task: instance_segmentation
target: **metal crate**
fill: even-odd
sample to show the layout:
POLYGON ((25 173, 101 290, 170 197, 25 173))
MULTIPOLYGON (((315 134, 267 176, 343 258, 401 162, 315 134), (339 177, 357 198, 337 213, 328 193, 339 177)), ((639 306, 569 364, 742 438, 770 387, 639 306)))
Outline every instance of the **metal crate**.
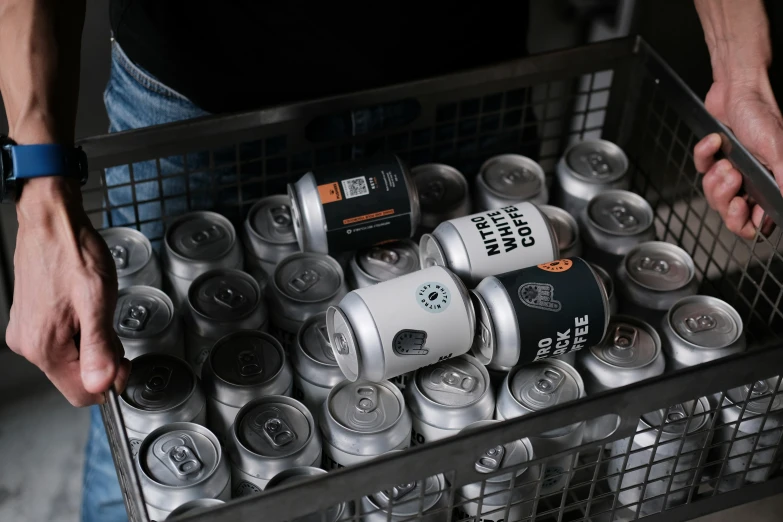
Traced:
MULTIPOLYGON (((684 520, 783 491, 783 475, 752 485, 743 478, 757 480, 759 464, 783 459, 776 417, 762 413, 766 431, 759 437, 748 436, 735 425, 721 426, 717 415, 708 416, 709 437, 695 448, 687 436, 665 446, 658 433, 652 446, 654 461, 636 458, 643 453, 608 452, 608 442, 630 442, 642 414, 700 397, 713 396, 720 403, 723 391, 783 373, 783 350, 778 349, 782 332, 783 262, 780 231, 749 243, 730 234, 704 200, 691 151, 698 138, 712 131, 727 133, 669 67, 639 38, 629 38, 533 57, 481 69, 376 90, 246 114, 189 121, 83 140, 99 187, 85 189, 85 203, 96 226, 133 225, 159 243, 167 220, 186 210, 215 207, 238 225, 251 204, 265 194, 283 192, 286 184, 314 166, 347 161, 356 155, 391 149, 413 165, 431 161, 450 163, 472 178, 482 161, 497 153, 518 151, 536 157, 551 178, 555 163, 569 144, 584 138, 604 138, 620 144, 630 158, 633 188, 655 207, 658 238, 678 244, 694 257, 702 292, 718 296, 732 304, 742 316, 751 349, 746 353, 673 373, 466 434, 422 446, 293 485, 233 501, 204 515, 186 516, 179 520, 284 521, 312 514, 314 520, 328 520, 327 509, 347 501, 358 507, 363 496, 440 473, 445 477, 440 511, 425 514, 433 520, 461 521, 459 487, 488 478, 475 470, 474 463, 489 447, 607 414, 620 424, 611 437, 537 459, 564 458, 574 472, 565 474, 565 489, 547 496, 540 492, 552 477, 536 476, 532 485, 512 483, 507 487, 532 492, 520 505, 498 505, 498 518, 515 521, 522 514, 541 521, 591 521, 634 520, 650 513, 649 520, 684 520), (319 129, 353 109, 395 102, 404 99, 420 108, 417 117, 368 134, 329 141, 319 141, 319 129), (613 477, 641 485, 644 501, 624 507, 610 487, 613 477), (107 186, 104 168, 127 169, 133 182, 124 186, 107 186), (143 183, 158 187, 154 198, 140 202, 136 189, 143 183), (183 193, 167 194, 168 179, 185 180, 183 193), (188 167, 195 159, 210 166, 200 173, 188 167), (748 460, 752 467, 737 472, 734 463, 748 460), (730 461, 717 450, 732 444, 730 461), (126 203, 108 195, 119 189, 126 203)), ((131 521, 148 521, 138 481, 124 437, 116 396, 110 392, 103 414, 131 521)), ((780 226, 783 222, 783 200, 773 178, 731 137, 724 152, 746 175, 746 189, 780 226)), ((433 498, 419 487, 409 519, 422 519, 421 508, 433 498)), ((479 503, 495 504, 482 485, 479 503)))

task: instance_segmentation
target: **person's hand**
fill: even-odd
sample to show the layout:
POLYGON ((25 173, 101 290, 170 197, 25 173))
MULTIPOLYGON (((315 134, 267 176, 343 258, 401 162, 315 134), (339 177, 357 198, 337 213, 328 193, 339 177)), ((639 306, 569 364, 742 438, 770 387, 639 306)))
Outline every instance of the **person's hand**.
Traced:
POLYGON ((119 393, 125 387, 130 367, 120 342, 113 329, 112 319, 117 297, 117 281, 115 267, 105 243, 90 223, 82 207, 78 184, 58 178, 41 178, 26 183, 17 206, 19 228, 14 260, 15 277, 14 296, 6 338, 9 347, 39 367, 73 405, 82 406, 103 402, 103 393, 114 383, 119 393))

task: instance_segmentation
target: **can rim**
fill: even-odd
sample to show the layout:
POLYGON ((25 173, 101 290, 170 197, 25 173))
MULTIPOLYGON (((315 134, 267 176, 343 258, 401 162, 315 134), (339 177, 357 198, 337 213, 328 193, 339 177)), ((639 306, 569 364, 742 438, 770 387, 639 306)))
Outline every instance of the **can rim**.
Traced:
POLYGON ((411 171, 398 155, 392 154, 401 169, 408 193, 411 210, 410 209, 411 221, 411 231, 409 237, 414 237, 415 233, 421 222, 420 200, 419 199, 418 189, 413 179, 411 171))
MULTIPOLYGON (((446 362, 454 359, 467 358, 466 360, 474 359, 475 363, 471 362, 472 365, 478 368, 479 372, 485 380, 485 387, 481 395, 477 397, 474 401, 468 404, 456 406, 440 404, 432 399, 422 392, 418 384, 418 379, 419 373, 423 368, 416 369, 411 380, 412 384, 411 388, 416 390, 418 398, 420 397, 431 405, 440 408, 446 408, 454 411, 469 408, 480 402, 484 398, 491 393, 492 389, 488 372, 485 365, 473 356, 466 353, 452 359, 448 359, 440 362, 446 362)), ((415 410, 411 407, 416 401, 407 401, 406 404, 413 414, 415 410)), ((434 426, 430 423, 425 421, 419 417, 419 419, 426 424, 434 426)), ((409 393, 413 394, 413 390, 409 393)))
POLYGON ((176 361, 187 369, 192 377, 192 383, 191 390, 183 400, 172 406, 163 410, 156 410, 153 412, 135 407, 124 399, 127 389, 117 396, 122 408, 128 408, 129 410, 143 414, 151 414, 168 413, 185 404, 197 393, 198 387, 198 380, 196 375, 190 364, 178 357, 164 353, 146 353, 134 358, 134 362, 143 358, 160 357, 176 361))
MULTIPOLYGON (((406 406, 404 398, 399 388, 385 379, 380 382, 365 381, 368 383, 376 386, 383 387, 392 393, 397 400, 400 407, 399 413, 389 425, 381 429, 376 429, 372 431, 359 431, 344 424, 332 414, 330 403, 331 397, 347 386, 351 385, 362 380, 358 378, 355 382, 346 380, 334 386, 330 391, 323 404, 322 410, 328 418, 329 421, 337 425, 340 429, 353 434, 366 435, 373 435, 389 431, 396 427, 401 420, 407 415, 410 415, 406 406)), ((350 453, 356 455, 363 455, 360 451, 359 453, 350 453)), ((331 445, 333 445, 331 441, 327 440, 325 441, 331 445)), ((346 450, 340 450, 348 453, 346 450)))
POLYGON ((194 261, 201 263, 218 260, 228 255, 235 246, 237 241, 236 235, 236 231, 232 223, 224 215, 211 211, 191 211, 180 216, 173 220, 166 229, 164 236, 164 251, 178 260, 187 262, 194 261), (212 258, 204 260, 198 260, 182 255, 173 248, 171 244, 170 237, 178 225, 188 220, 203 217, 213 218, 221 222, 229 233, 230 237, 230 244, 222 253, 212 258))
MULTIPOLYGON (((303 337, 305 331, 310 324, 320 321, 322 317, 326 324, 327 311, 320 312, 307 318, 302 324, 296 334, 295 340, 296 342, 296 348, 304 346, 303 337)), ((308 352, 303 349, 295 349, 294 352, 300 352, 309 360, 316 364, 325 368, 334 368, 339 366, 335 361, 335 365, 324 363, 312 357, 308 352)), ((292 356, 292 363, 296 358, 292 356)), ((295 364, 293 368, 297 368, 295 364)))
POLYGON ((474 335, 474 340, 470 352, 481 364, 485 366, 491 363, 495 355, 495 347, 496 345, 494 324, 491 319, 488 306, 483 297, 475 288, 469 291, 471 300, 475 299, 478 303, 478 308, 474 305, 474 311, 478 309, 478 313, 480 317, 476 317, 476 330, 481 325, 487 328, 489 335, 489 344, 485 343, 481 340, 481 336, 477 331, 474 335), (482 321, 483 318, 488 318, 488 321, 482 321), (485 354, 489 351, 489 355, 485 354))
POLYGON ((696 268, 692 257, 683 249, 677 245, 664 241, 646 241, 635 246, 625 255, 621 263, 621 268, 625 271, 628 276, 627 280, 638 286, 652 291, 658 293, 664 293, 681 290, 689 285, 696 277, 696 268), (640 282, 630 274, 634 272, 628 269, 627 265, 632 255, 636 253, 643 248, 651 245, 655 245, 660 248, 666 248, 673 253, 683 261, 689 272, 689 278, 678 287, 670 290, 660 290, 640 282))
MULTIPOLYGON (((373 245, 373 246, 358 250, 351 257, 349 263, 351 269, 356 271, 362 276, 371 281, 375 284, 390 280, 391 279, 383 280, 376 277, 364 270, 358 260, 360 254, 376 246, 381 246, 383 244, 373 245)), ((402 239, 390 241, 389 243, 403 243, 413 251, 419 261, 417 270, 421 269, 420 250, 418 245, 409 238, 402 238, 402 239)), ((408 274, 406 273, 395 277, 400 277, 408 274)))
POLYGON ((568 250, 573 248, 579 241, 581 235, 579 229, 576 219, 567 211, 557 206, 545 204, 538 207, 547 218, 551 224, 552 220, 548 213, 551 212, 559 217, 563 218, 574 233, 572 241, 567 246, 562 249, 559 248, 559 241, 558 244, 558 255, 560 250, 568 250))
POLYGON ((619 153, 618 156, 622 159, 623 167, 623 173, 615 179, 610 180, 609 184, 618 181, 626 175, 630 164, 628 157, 620 146, 610 141, 602 139, 582 139, 567 148, 562 157, 564 165, 567 169, 569 175, 581 181, 589 183, 592 185, 602 185, 606 183, 600 183, 578 172, 570 163, 567 158, 570 152, 574 149, 585 144, 600 144, 615 153, 619 153))
MULTIPOLYGON (((240 278, 250 283, 256 293, 256 299, 253 307, 243 314, 234 319, 238 321, 246 318, 254 314, 260 307, 263 302, 263 297, 258 283, 255 278, 242 270, 231 268, 216 268, 203 273, 195 278, 188 287, 187 302, 187 309, 204 319, 210 321, 215 320, 203 313, 192 305, 191 297, 191 293, 194 292, 198 285, 202 281, 219 273, 235 275, 240 278)), ((266 322, 265 319, 262 324, 266 322)))
MULTIPOLYGON (((451 165, 434 162, 430 162, 428 163, 420 164, 410 169, 411 177, 415 183, 416 178, 424 172, 428 170, 435 170, 454 180, 464 189, 465 199, 469 199, 469 186, 467 179, 463 173, 451 165)), ((456 203, 452 208, 457 208, 464 203, 461 201, 456 203)), ((418 185, 417 187, 417 196, 418 194, 418 185)), ((421 215, 425 215, 423 211, 421 215)), ((446 210, 452 210, 451 208, 446 210)))
POLYGON ((303 251, 294 253, 286 257, 277 264, 274 272, 269 279, 267 285, 271 285, 275 293, 292 302, 309 304, 320 303, 330 300, 342 290, 345 284, 345 275, 343 270, 339 263, 330 255, 316 252, 307 252, 303 251), (288 263, 297 259, 302 259, 304 258, 314 258, 322 260, 330 265, 335 271, 339 277, 339 283, 333 292, 328 295, 316 300, 312 300, 296 298, 285 292, 278 285, 276 274, 288 263))
POLYGON ((541 184, 538 192, 528 197, 524 201, 532 199, 541 194, 546 187, 546 175, 541 165, 531 158, 520 154, 507 153, 494 156, 488 159, 482 164, 476 177, 476 183, 493 195, 499 198, 509 201, 519 201, 515 198, 510 198, 505 194, 493 188, 486 180, 486 172, 491 165, 503 160, 512 160, 518 164, 524 164, 539 180, 541 184))
POLYGON ((589 224, 596 229, 608 235, 620 237, 629 237, 644 234, 654 226, 655 218, 655 214, 649 202, 639 195, 631 191, 618 189, 611 189, 602 191, 589 200, 584 211, 589 224), (592 207, 596 204, 600 198, 609 197, 613 195, 625 197, 633 199, 638 203, 640 203, 639 207, 643 208, 645 216, 649 218, 649 224, 642 229, 631 233, 624 233, 608 229, 597 223, 593 218, 591 212, 592 207))
POLYGON ((338 305, 331 305, 326 312, 326 319, 327 329, 330 341, 333 347, 335 346, 335 325, 337 315, 345 326, 349 344, 352 349, 346 354, 340 354, 338 350, 334 350, 334 355, 340 370, 349 382, 356 382, 359 378, 361 373, 362 357, 357 343, 356 335, 350 322, 345 314, 338 305), (355 373, 348 365, 349 362, 355 365, 356 369, 355 373))
POLYGON ((244 222, 244 228, 248 235, 265 243, 276 245, 290 245, 298 242, 294 223, 295 221, 292 215, 292 226, 294 226, 294 241, 285 241, 264 237, 257 231, 253 225, 253 219, 263 206, 269 202, 277 199, 281 200, 285 198, 289 204, 289 209, 293 212, 293 206, 290 197, 285 194, 273 194, 260 198, 249 210, 246 218, 244 222))
MULTIPOLYGON (((419 493, 417 497, 401 502, 397 501, 392 504, 391 510, 386 507, 379 506, 373 497, 381 492, 364 496, 361 500, 369 503, 373 509, 370 514, 379 513, 385 513, 392 517, 398 518, 400 517, 409 518, 411 515, 407 513, 396 513, 394 508, 400 505, 409 505, 416 501, 417 506, 416 511, 422 508, 422 514, 426 516, 427 511, 433 510, 437 509, 437 505, 442 501, 444 494, 447 489, 445 477, 441 472, 424 478, 425 481, 431 478, 437 479, 438 487, 436 492, 428 494, 424 492, 419 493), (436 497, 430 506, 425 508, 424 500, 430 497, 436 497)), ((393 450, 383 454, 386 455, 403 450, 393 450)), ((416 483, 420 482, 417 479, 416 483)))
POLYGON ((133 270, 123 274, 122 277, 128 277, 136 274, 148 266, 153 259, 154 254, 151 243, 147 237, 139 231, 130 227, 118 226, 116 227, 109 227, 98 231, 105 243, 106 241, 106 237, 112 235, 118 235, 127 234, 133 236, 134 239, 141 241, 147 251, 147 261, 142 265, 133 270))
MULTIPOLYGON (((642 329, 649 334, 653 338, 655 346, 655 355, 643 365, 631 368, 627 367, 619 366, 595 355, 594 350, 598 345, 589 347, 589 353, 602 364, 621 371, 634 371, 654 364, 663 354, 662 343, 661 337, 654 327, 648 323, 636 317, 622 314, 616 314, 609 319, 607 327, 615 322, 623 322, 632 324, 635 327, 642 329)), ((610 333, 607 331, 604 338, 610 333)))
POLYGON ((279 341, 275 337, 268 333, 250 329, 242 329, 227 334, 218 339, 214 344, 203 366, 209 365, 211 374, 218 380, 230 387, 244 389, 251 389, 259 386, 259 384, 236 384, 226 380, 214 370, 212 362, 217 347, 226 343, 236 337, 249 336, 259 337, 270 342, 277 351, 281 358, 281 363, 280 367, 276 373, 268 378, 266 382, 272 381, 282 374, 285 368, 287 356, 279 341))
POLYGON ((594 278, 601 293, 604 307, 604 327, 603 329, 604 333, 602 338, 606 336, 608 327, 611 319, 610 305, 609 296, 602 279, 598 273, 594 270, 592 264, 580 257, 579 256, 571 259, 578 259, 582 261, 585 266, 589 269, 594 278))
POLYGON ((690 295, 682 298, 675 302, 673 306, 668 310, 665 316, 666 325, 679 340, 696 349, 706 351, 723 349, 730 346, 739 340, 742 336, 744 332, 744 323, 735 308, 727 302, 715 297, 707 295, 690 295), (673 313, 681 306, 692 301, 711 301, 720 303, 727 308, 726 312, 731 316, 737 326, 737 333, 731 341, 719 346, 715 346, 707 347, 698 345, 682 337, 674 327, 672 320, 673 313))
MULTIPOLYGON (((169 320, 162 330, 154 335, 158 335, 166 331, 177 319, 177 314, 172 299, 164 292, 158 288, 146 285, 132 285, 119 290, 117 296, 117 302, 128 294, 136 292, 141 289, 160 298, 163 303, 167 306, 169 313, 169 320)), ((123 337, 112 325, 115 332, 120 339, 134 340, 139 339, 145 339, 147 338, 129 337, 123 337)), ((112 321, 114 323, 114 317, 112 321)))
POLYGON ((433 234, 426 233, 420 238, 419 245, 419 256, 421 269, 425 269, 434 266, 439 266, 448 267, 449 263, 444 251, 439 241, 433 234))

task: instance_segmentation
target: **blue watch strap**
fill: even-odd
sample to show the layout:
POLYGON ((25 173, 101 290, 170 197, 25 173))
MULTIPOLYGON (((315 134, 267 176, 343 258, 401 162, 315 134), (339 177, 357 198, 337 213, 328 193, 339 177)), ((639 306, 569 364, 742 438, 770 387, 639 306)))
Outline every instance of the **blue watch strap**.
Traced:
POLYGON ((82 177, 77 165, 72 165, 68 160, 72 149, 58 144, 38 144, 36 145, 16 145, 10 147, 11 158, 14 169, 14 178, 19 180, 47 176, 59 176, 82 177))

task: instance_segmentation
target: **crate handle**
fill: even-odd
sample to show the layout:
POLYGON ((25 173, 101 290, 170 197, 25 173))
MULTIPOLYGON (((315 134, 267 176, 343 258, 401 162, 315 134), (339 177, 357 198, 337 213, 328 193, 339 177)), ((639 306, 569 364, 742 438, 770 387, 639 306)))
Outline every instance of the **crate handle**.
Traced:
POLYGON ((314 144, 379 133, 386 133, 393 130, 405 128, 418 119, 422 112, 421 102, 414 98, 407 98, 379 104, 344 110, 313 118, 305 127, 305 136, 307 140, 314 144))

